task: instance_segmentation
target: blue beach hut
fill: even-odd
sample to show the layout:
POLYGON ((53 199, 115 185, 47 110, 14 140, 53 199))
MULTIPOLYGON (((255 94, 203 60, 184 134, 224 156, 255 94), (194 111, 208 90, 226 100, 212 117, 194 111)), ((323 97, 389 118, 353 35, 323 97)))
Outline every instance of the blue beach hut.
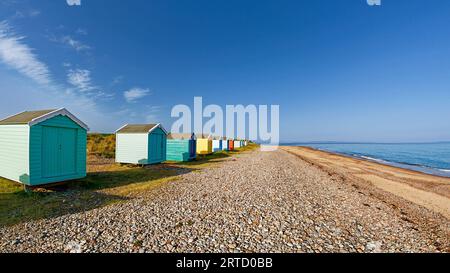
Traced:
POLYGON ((214 137, 213 140, 213 152, 217 152, 222 151, 223 147, 222 149, 223 146, 221 137, 214 137))
POLYGON ((227 151, 229 150, 229 142, 226 137, 224 137, 221 139, 222 145, 222 150, 227 151))

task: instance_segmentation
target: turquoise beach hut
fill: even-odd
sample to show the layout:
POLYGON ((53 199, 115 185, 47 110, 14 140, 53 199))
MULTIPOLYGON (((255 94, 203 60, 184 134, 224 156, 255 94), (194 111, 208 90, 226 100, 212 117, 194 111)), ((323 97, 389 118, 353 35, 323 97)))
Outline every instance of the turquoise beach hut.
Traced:
POLYGON ((88 126, 65 109, 60 109, 33 111, 27 111, 11 116, 0 121, 0 176, 30 186, 35 186, 82 178, 86 176, 86 147, 88 126))
POLYGON ((144 165, 161 163, 166 160, 167 131, 159 124, 129 124, 125 125, 116 131, 116 163, 142 164, 144 165))
POLYGON ((166 161, 176 161, 181 162, 194 160, 196 157, 196 136, 194 133, 190 134, 186 134, 170 133, 167 137, 167 144, 166 161))

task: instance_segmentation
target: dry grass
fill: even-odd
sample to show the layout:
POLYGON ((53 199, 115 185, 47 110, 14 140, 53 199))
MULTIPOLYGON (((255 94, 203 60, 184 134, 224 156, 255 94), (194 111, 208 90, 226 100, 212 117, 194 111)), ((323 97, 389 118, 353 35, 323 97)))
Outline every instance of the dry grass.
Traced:
POLYGON ((222 159, 244 151, 252 150, 259 146, 253 144, 233 152, 221 152, 201 157, 194 161, 169 164, 162 164, 142 167, 138 166, 115 164, 113 159, 115 151, 115 135, 97 134, 89 134, 87 147, 88 151, 88 174, 86 178, 67 182, 50 187, 37 189, 31 192, 25 192, 23 185, 0 177, 0 226, 11 225, 32 220, 56 217, 63 215, 85 211, 130 199, 139 194, 156 188, 164 184, 177 179, 179 175, 186 173, 216 166, 222 159))
POLYGON ((115 154, 115 149, 116 143, 114 134, 88 134, 87 141, 87 148, 88 154, 100 156, 106 158, 114 158, 115 154))
POLYGON ((117 164, 106 164, 94 172, 89 172, 86 178, 74 181, 70 181, 63 183, 42 188, 35 189, 31 192, 25 192, 23 185, 6 179, 0 178, 0 226, 14 224, 27 221, 54 217, 93 209, 132 198, 137 194, 150 190, 170 181, 177 179, 177 175, 181 173, 180 168, 172 168, 158 169, 158 166, 139 167, 131 166, 121 166, 117 164))

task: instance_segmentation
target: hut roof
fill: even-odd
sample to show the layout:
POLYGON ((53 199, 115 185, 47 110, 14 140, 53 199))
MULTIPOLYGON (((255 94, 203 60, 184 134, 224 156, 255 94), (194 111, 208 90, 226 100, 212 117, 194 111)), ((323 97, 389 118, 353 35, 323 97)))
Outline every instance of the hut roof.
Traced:
POLYGON ((194 138, 195 136, 195 134, 191 133, 192 134, 184 133, 169 133, 167 137, 169 139, 178 139, 187 140, 191 139, 194 134, 194 138))
POLYGON ((212 136, 209 134, 204 134, 198 133, 196 135, 198 140, 199 139, 212 139, 212 136))
POLYGON ((67 110, 64 108, 59 109, 42 110, 32 111, 25 111, 12 116, 6 118, 0 121, 0 125, 15 125, 28 124, 30 127, 36 124, 59 115, 67 116, 81 127, 87 130, 89 130, 88 126, 77 118, 67 110))
POLYGON ((157 128, 161 128, 167 135, 167 131, 162 127, 160 123, 156 124, 127 124, 123 126, 116 131, 116 133, 130 133, 128 134, 137 133, 150 133, 157 128))

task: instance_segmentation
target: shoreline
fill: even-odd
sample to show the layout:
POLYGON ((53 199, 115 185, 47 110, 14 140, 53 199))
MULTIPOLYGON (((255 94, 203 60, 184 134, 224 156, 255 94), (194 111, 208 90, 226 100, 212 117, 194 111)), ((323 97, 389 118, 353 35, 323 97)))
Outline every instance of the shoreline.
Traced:
POLYGON ((441 169, 423 165, 417 165, 404 162, 400 162, 390 161, 380 158, 373 157, 369 155, 365 155, 363 154, 359 155, 341 152, 332 151, 313 147, 305 145, 280 145, 280 147, 298 147, 307 148, 328 153, 356 159, 363 160, 380 164, 393 167, 399 168, 405 170, 413 171, 421 174, 425 174, 445 178, 450 178, 450 169, 441 169))
POLYGON ((338 174, 345 177, 356 179, 402 198, 440 214, 450 220, 450 178, 438 176, 417 171, 381 163, 374 161, 311 148, 302 146, 282 146, 281 149, 295 155, 311 164, 319 167, 327 171, 330 175, 334 174, 338 174))
MULTIPOLYGON (((287 147, 299 147, 309 149, 316 151, 322 152, 344 157, 373 163, 378 164, 383 166, 395 168, 401 170, 415 173, 419 175, 426 175, 438 178, 449 179, 450 184, 450 169, 448 175, 441 175, 434 173, 426 172, 418 170, 422 168, 437 171, 439 170, 437 169, 430 167, 420 165, 416 165, 405 163, 396 162, 384 160, 383 159, 373 158, 369 156, 357 156, 345 153, 330 151, 322 149, 319 149, 307 146, 284 146, 287 147), (416 169, 412 168, 415 166, 418 168, 416 169), (410 168, 406 167, 410 165, 410 168)), ((448 171, 440 170, 440 171, 444 172, 448 171)))

